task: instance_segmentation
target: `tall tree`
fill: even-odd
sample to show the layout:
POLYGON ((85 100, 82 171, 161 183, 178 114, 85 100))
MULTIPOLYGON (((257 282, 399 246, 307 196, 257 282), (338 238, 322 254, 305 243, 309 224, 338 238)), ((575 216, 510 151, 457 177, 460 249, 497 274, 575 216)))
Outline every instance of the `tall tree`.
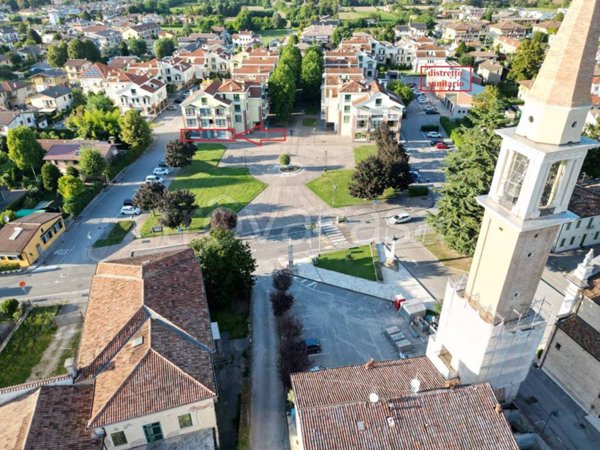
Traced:
POLYGON ((82 40, 78 39, 72 39, 67 46, 67 51, 69 59, 87 59, 93 62, 99 61, 101 58, 101 53, 97 46, 91 40, 87 39, 82 40))
POLYGON ((68 56, 67 45, 64 41, 60 41, 59 43, 53 44, 48 48, 46 57, 49 65, 56 68, 64 66, 69 57, 68 56))
POLYGON ((40 36, 36 30, 30 27, 27 33, 27 41, 31 43, 32 44, 41 44, 42 40, 40 36))
POLYGON ((155 215, 155 210, 159 208, 162 203, 165 191, 165 186, 161 183, 153 183, 143 183, 135 193, 132 200, 134 205, 144 211, 151 211, 155 215))
POLYGON ((112 100, 103 93, 95 93, 91 92, 87 95, 86 102, 86 106, 88 110, 99 110, 105 112, 109 112, 115 110, 115 106, 112 100))
POLYGON ((61 173, 57 166, 49 162, 45 162, 41 169, 41 175, 42 185, 44 189, 50 192, 56 191, 58 187, 58 181, 61 176, 61 173))
POLYGON ((408 188, 412 181, 410 172, 409 157, 401 144, 397 141, 395 133, 390 129, 387 122, 383 122, 375 132, 377 148, 377 155, 384 166, 384 170, 379 176, 384 178, 385 188, 392 188, 396 190, 404 190, 408 188))
POLYGON ((319 103, 320 99, 323 69, 324 64, 322 52, 319 47, 314 46, 309 48, 306 54, 302 60, 301 75, 301 82, 303 89, 303 98, 312 103, 319 103))
POLYGON ((237 239, 233 231, 220 228, 211 231, 208 236, 193 240, 188 244, 200 258, 208 300, 211 307, 226 308, 232 305, 232 301, 239 300, 247 302, 249 299, 254 280, 252 275, 257 266, 247 242, 237 239))
POLYGON ((63 198, 64 202, 70 202, 76 198, 83 193, 84 189, 84 185, 80 178, 69 175, 63 175, 58 181, 58 192, 63 198))
POLYGON ((111 137, 119 136, 120 132, 121 115, 118 109, 112 111, 90 110, 84 107, 77 107, 65 121, 65 126, 70 130, 76 133, 81 139, 90 139, 107 140, 111 137))
POLYGON ((233 230, 236 228, 238 219, 237 214, 233 210, 226 208, 220 207, 213 210, 211 214, 211 218, 210 225, 211 229, 224 228, 224 229, 233 230))
POLYGON ((178 140, 167 142, 165 150, 165 158, 168 165, 172 167, 182 167, 190 164, 196 151, 196 148, 194 144, 190 142, 182 142, 178 140))
POLYGON ((381 176, 386 173, 386 168, 380 157, 375 154, 366 158, 360 162, 352 176, 351 182, 349 188, 350 193, 353 197, 367 199, 372 199, 381 195, 386 188, 387 176, 381 176))
POLYGON ((139 111, 135 110, 128 110, 123 116, 120 121, 120 137, 123 142, 135 149, 146 149, 152 141, 152 131, 150 126, 146 120, 141 115, 139 111))
POLYGON ((108 165, 105 159, 97 149, 91 146, 82 146, 80 153, 79 167, 81 175, 86 179, 99 179, 104 176, 108 165))
POLYGON ((119 52, 121 56, 129 56, 129 50, 126 42, 125 41, 121 41, 121 42, 119 45, 119 52))
POLYGON ((526 39, 521 41, 521 43, 511 63, 508 78, 515 81, 529 80, 536 77, 540 69, 545 57, 545 44, 538 40, 526 39))
POLYGON ((156 58, 161 59, 167 56, 171 56, 175 50, 175 44, 173 40, 169 38, 162 38, 164 39, 159 39, 154 42, 154 51, 156 58))
POLYGON ((411 90, 410 86, 407 85, 398 80, 392 80, 387 84, 387 89, 391 91, 400 97, 405 106, 408 106, 415 98, 415 93, 411 90))
POLYGON ((483 91, 474 97, 472 107, 466 119, 472 124, 489 129, 495 129, 504 127, 509 124, 509 120, 505 114, 508 104, 506 99, 496 86, 487 85, 483 91))
POLYGON ((127 46, 129 53, 138 56, 143 56, 147 51, 147 45, 145 40, 141 39, 132 39, 127 40, 127 46))
POLYGON ((42 165, 42 159, 44 155, 44 151, 36 139, 35 132, 29 127, 22 125, 9 130, 7 138, 8 155, 11 161, 21 170, 34 170, 38 168, 42 165))
POLYGON ((294 303, 294 297, 291 293, 284 291, 277 290, 270 293, 270 299, 274 316, 279 318, 289 311, 292 307, 294 303))
POLYGON ((170 228, 187 227, 191 224, 193 215, 198 208, 194 194, 187 190, 179 189, 175 191, 166 191, 163 196, 162 202, 159 208, 161 213, 160 222, 161 224, 170 228))
POLYGON ((273 112, 281 120, 287 120, 292 114, 296 88, 295 77, 294 73, 287 64, 279 64, 271 75, 268 86, 269 96, 271 103, 271 108, 273 112))

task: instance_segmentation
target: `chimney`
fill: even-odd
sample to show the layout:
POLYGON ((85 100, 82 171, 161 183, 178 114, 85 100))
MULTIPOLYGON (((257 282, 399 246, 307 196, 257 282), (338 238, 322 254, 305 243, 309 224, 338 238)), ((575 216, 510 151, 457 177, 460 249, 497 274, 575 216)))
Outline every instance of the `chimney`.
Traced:
POLYGON ((499 402, 495 406, 495 411, 497 414, 501 414, 502 412, 502 407, 499 402))
POLYGON ((374 368, 375 365, 375 361, 372 357, 364 366, 365 369, 368 370, 374 368))

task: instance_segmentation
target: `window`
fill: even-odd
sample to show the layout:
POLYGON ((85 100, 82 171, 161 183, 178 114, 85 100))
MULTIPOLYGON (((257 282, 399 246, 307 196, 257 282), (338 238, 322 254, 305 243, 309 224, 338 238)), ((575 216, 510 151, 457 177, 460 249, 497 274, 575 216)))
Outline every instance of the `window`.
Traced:
POLYGON ((556 350, 560 350, 561 349, 561 345, 560 343, 556 343, 555 346, 556 350))
POLYGON ((539 203, 539 208, 542 209, 551 207, 556 198, 561 181, 565 171, 565 161, 554 162, 550 168, 539 203))
POLYGON ((346 113, 350 112, 350 105, 345 105, 344 108, 344 112, 346 113))
POLYGON ((193 107, 186 107, 185 110, 185 114, 189 116, 190 115, 195 115, 195 108, 193 107))
POLYGON ((565 244, 565 239, 561 239, 560 243, 560 247, 563 247, 565 244))
POLYGON ((566 228, 564 228, 568 231, 571 227, 571 222, 569 222, 566 224, 566 228))
POLYGON ((351 95, 349 94, 345 94, 344 99, 345 102, 349 102, 351 99, 351 95))
POLYGON ((575 227, 577 230, 580 226, 581 222, 579 219, 576 223, 575 227))
POLYGON ((376 103, 375 101, 376 106, 382 106, 382 99, 378 98, 380 99, 376 99, 376 103))
POLYGON ((201 104, 203 105, 207 105, 207 99, 203 97, 202 99, 201 97, 201 104))
POLYGON ((234 101, 239 101, 240 99, 240 98, 239 94, 234 94, 233 97, 234 101))
POLYGON ((600 232, 596 232, 594 235, 594 238, 592 239, 597 240, 600 234, 600 232))
POLYGON ((240 123, 242 122, 242 116, 240 115, 235 115, 235 122, 240 123))
POLYGON ((111 433, 111 438, 114 446, 118 446, 127 444, 128 442, 125 434, 124 431, 118 431, 120 432, 111 433))
POLYGON ((513 152, 512 159, 508 172, 502 186, 501 203, 503 207, 511 208, 517 203, 521 188, 525 177, 529 162, 527 157, 519 153, 513 152))
POLYGON ((161 430, 160 422, 156 422, 151 424, 143 426, 144 433, 148 443, 158 441, 163 439, 162 428, 161 430))
POLYGON ((235 112, 239 112, 241 111, 240 106, 241 105, 234 105, 234 108, 235 112))
POLYGON ((188 118, 187 117, 186 122, 187 127, 196 127, 197 125, 197 120, 194 118, 188 118))
POLYGON ((178 418, 180 429, 181 429, 193 426, 191 414, 188 414, 190 413, 179 416, 178 418))
POLYGON ((343 119, 343 123, 349 123, 350 121, 350 116, 344 116, 343 119))
POLYGON ((216 125, 219 127, 225 127, 226 125, 226 120, 224 119, 217 119, 216 121, 216 125))
POLYGON ((573 245, 575 238, 576 237, 571 237, 569 244, 569 245, 573 245))

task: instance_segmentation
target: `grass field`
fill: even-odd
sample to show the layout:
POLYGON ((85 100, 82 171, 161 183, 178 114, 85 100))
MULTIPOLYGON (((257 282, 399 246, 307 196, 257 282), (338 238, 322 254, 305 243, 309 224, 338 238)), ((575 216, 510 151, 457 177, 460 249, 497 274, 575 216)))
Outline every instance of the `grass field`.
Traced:
POLYGON ((361 278, 373 281, 377 281, 373 260, 369 244, 363 246, 326 253, 320 254, 315 265, 317 267, 361 278))
MULTIPOLYGON (((307 183, 307 187, 312 191, 331 207, 342 207, 372 203, 372 199, 361 199, 350 196, 349 188, 354 169, 329 170, 319 177, 307 183)), ((373 155, 376 150, 375 145, 365 145, 354 149, 354 155, 356 163, 372 153, 373 155)), ((393 189, 388 189, 378 199, 379 201, 394 197, 395 193, 393 189)))
POLYGON ((61 306, 50 306, 48 307, 37 307, 33 309, 11 339, 0 355, 0 388, 23 383, 30 377, 33 368, 41 361, 44 352, 52 341, 56 328, 53 320, 61 306))
POLYGON ((111 230, 106 238, 99 239, 95 242, 93 246, 97 248, 102 247, 114 245, 121 243, 124 238, 133 226, 135 221, 129 220, 124 221, 120 221, 114 224, 111 230))
POLYGON ((314 118, 304 118, 302 121, 303 126, 309 127, 313 127, 317 125, 318 120, 314 118))
POLYGON ((285 29, 279 29, 265 30, 258 32, 261 36, 261 40, 264 45, 270 43, 274 39, 280 39, 291 33, 292 30, 283 28, 285 29))
POLYGON ((417 239, 420 242, 441 262, 446 266, 467 272, 469 271, 472 262, 472 258, 467 256, 462 255, 454 251, 446 246, 441 236, 434 232, 423 235, 417 239))
POLYGON ((373 7, 367 7, 363 8, 355 7, 355 11, 346 10, 340 11, 338 15, 341 20, 352 20, 366 18, 364 19, 370 18, 374 14, 378 15, 381 22, 392 22, 397 19, 397 16, 392 13, 377 9, 373 7))
MULTIPOLYGON (((199 207, 193 217, 190 229, 195 230, 204 229, 209 225, 211 211, 220 206, 228 208, 238 212, 267 187, 264 183, 251 176, 247 168, 217 167, 222 156, 225 151, 225 146, 218 144, 200 144, 191 164, 181 169, 169 186, 169 190, 188 189, 193 192, 199 207)), ((159 217, 151 213, 141 229, 141 236, 146 237, 157 234, 152 232, 152 227, 157 225, 159 217)), ((164 234, 176 234, 176 230, 164 228, 164 234)))

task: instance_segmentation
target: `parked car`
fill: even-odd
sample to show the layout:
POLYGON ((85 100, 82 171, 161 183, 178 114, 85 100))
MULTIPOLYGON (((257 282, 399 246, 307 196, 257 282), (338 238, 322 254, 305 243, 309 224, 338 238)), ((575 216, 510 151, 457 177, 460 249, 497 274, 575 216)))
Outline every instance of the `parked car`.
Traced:
POLYGON ((400 224, 410 222, 412 218, 408 213, 403 212, 392 216, 388 218, 388 224, 394 225, 396 224, 400 224))
POLYGON ((410 174, 412 178, 412 182, 415 183, 424 183, 429 181, 423 178, 418 170, 410 170, 410 174))
POLYGON ((153 174, 158 176, 163 175, 168 175, 170 172, 168 168, 158 166, 160 167, 155 167, 153 170, 153 174))
POLYGON ((438 139, 430 139, 429 142, 430 146, 434 147, 434 146, 443 141, 441 138, 436 138, 438 139))
POLYGON ((178 108, 177 106, 173 104, 169 104, 166 109, 169 110, 177 110, 178 108))
POLYGON ((133 206, 133 204, 132 199, 126 198, 123 202, 123 206, 133 206))
POLYGON ((126 205, 121 208, 121 214, 124 215, 138 215, 142 213, 141 209, 132 205, 126 205))
POLYGON ((163 158, 158 164, 157 167, 165 168, 169 168, 169 166, 163 158))
POLYGON ((417 102, 421 104, 429 103, 429 101, 426 96, 417 96, 417 102))
POLYGON ((154 182, 163 183, 163 178, 159 176, 155 175, 148 175, 145 179, 146 182, 154 182))
POLYGON ((426 137, 432 139, 438 138, 442 138, 441 134, 440 133, 435 131, 430 131, 432 132, 427 132, 426 137))
POLYGON ((319 339, 315 338, 308 338, 303 341, 303 342, 306 347, 309 354, 314 354, 321 353, 321 347, 319 339))
POLYGON ((439 111, 435 108, 433 107, 429 107, 425 109, 425 113, 429 115, 434 114, 439 114, 439 111))
POLYGON ((448 145, 443 142, 438 142, 433 146, 437 149, 448 149, 448 145))
POLYGON ((174 103, 179 104, 181 104, 182 103, 184 99, 182 98, 176 98, 174 101, 174 103))

